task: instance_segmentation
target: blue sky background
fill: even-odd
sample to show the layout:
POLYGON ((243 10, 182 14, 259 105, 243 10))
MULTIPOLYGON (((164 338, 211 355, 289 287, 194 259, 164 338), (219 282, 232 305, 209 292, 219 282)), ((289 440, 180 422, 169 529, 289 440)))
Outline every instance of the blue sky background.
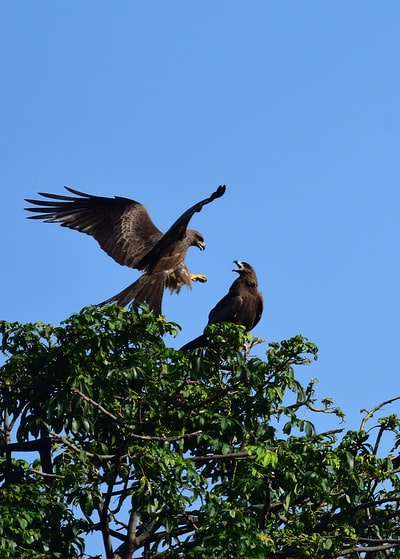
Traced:
MULTIPOLYGON (((331 396, 347 415, 346 429, 359 427, 361 411, 400 394, 398 355, 399 316, 400 90, 400 3, 392 1, 283 2, 226 0, 215 2, 153 1, 109 2, 91 0, 18 2, 3 0, 0 6, 1 92, 0 180, 2 187, 2 249, 0 318, 12 321, 42 321, 56 324, 88 304, 97 303, 121 290, 139 276, 138 272, 120 266, 101 251, 94 239, 67 229, 26 219, 24 198, 34 198, 38 191, 62 193, 64 184, 93 194, 128 196, 145 204, 158 227, 165 231, 187 207, 210 194, 219 184, 227 184, 227 194, 195 215, 190 225, 205 234, 207 251, 189 250, 187 262, 191 271, 208 275, 209 282, 164 298, 164 312, 169 320, 179 323, 184 330, 172 344, 178 347, 202 331, 210 309, 226 292, 236 275, 231 272, 233 259, 247 260, 256 268, 265 300, 265 314, 253 333, 274 342, 301 333, 320 347, 318 363, 298 370, 300 380, 318 377, 317 396, 331 396)), ((325 429, 339 426, 334 418, 316 423, 325 429)), ((399 404, 387 408, 387 413, 399 412, 399 404)))

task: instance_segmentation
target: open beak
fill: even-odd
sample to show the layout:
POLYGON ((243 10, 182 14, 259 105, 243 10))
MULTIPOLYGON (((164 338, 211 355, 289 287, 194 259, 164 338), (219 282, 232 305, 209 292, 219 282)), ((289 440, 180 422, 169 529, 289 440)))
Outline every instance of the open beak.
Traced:
POLYGON ((199 249, 203 251, 206 247, 206 245, 204 241, 197 241, 197 245, 199 249))
POLYGON ((242 262, 238 260, 234 260, 233 262, 237 265, 237 268, 232 270, 233 271, 239 273, 243 270, 244 267, 242 262))

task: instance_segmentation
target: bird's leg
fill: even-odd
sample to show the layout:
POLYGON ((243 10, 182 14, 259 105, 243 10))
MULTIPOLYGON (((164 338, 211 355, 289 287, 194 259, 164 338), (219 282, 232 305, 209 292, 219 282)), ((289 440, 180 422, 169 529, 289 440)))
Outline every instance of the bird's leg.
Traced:
POLYGON ((201 282, 203 283, 208 281, 208 277, 202 274, 190 274, 190 277, 192 281, 197 282, 201 282))

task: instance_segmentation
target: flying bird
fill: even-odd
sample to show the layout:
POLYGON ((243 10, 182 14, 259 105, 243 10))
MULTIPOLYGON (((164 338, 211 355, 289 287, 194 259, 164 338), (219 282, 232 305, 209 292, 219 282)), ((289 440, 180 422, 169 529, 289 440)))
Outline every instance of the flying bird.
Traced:
POLYGON ((192 281, 206 281, 207 277, 200 274, 190 274, 185 262, 186 253, 190 246, 196 246, 202 250, 206 247, 203 236, 196 230, 186 229, 194 213, 201 211, 203 207, 224 194, 227 186, 221 185, 207 198, 193 205, 180 216, 164 234, 156 227, 144 205, 131 199, 117 196, 113 198, 90 195, 65 186, 72 196, 44 193, 39 193, 45 200, 26 199, 26 201, 38 207, 29 207, 24 209, 39 214, 28 217, 31 219, 39 219, 49 223, 59 223, 63 226, 85 233, 95 238, 102 249, 118 263, 144 272, 137 280, 122 291, 100 304, 115 302, 124 307, 132 301, 147 302, 155 314, 160 315, 164 288, 177 293, 185 283, 191 290, 192 281))
MULTIPOLYGON (((231 271, 238 272, 239 276, 232 284, 228 292, 216 305, 210 312, 208 318, 208 325, 223 322, 230 322, 235 324, 244 326, 246 331, 250 331, 260 321, 263 310, 263 298, 262 294, 258 289, 258 283, 256 274, 254 268, 248 263, 237 260, 233 261, 238 267, 231 271)), ((203 334, 184 345, 181 349, 191 351, 199 347, 207 347, 207 337, 203 334)))

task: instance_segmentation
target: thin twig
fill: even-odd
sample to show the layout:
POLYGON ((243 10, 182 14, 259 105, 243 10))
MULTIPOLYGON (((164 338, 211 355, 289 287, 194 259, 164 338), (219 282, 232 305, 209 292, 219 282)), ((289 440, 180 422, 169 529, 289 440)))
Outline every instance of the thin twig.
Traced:
POLYGON ((400 396, 396 396, 398 397, 395 397, 385 401, 378 405, 370 411, 364 410, 361 411, 367 411, 367 412, 361 423, 360 427, 360 431, 364 431, 366 422, 380 409, 385 406, 385 405, 390 404, 400 399, 400 396))
POLYGON ((245 451, 243 452, 239 452, 227 454, 218 454, 203 456, 188 457, 187 459, 194 462, 205 462, 213 460, 226 459, 231 459, 248 457, 249 453, 245 451))
MULTIPOLYGON (((130 438, 149 441, 172 442, 196 436, 202 434, 202 430, 199 430, 194 432, 181 435, 164 437, 158 436, 153 436, 141 435, 134 433, 130 433, 130 438)), ((124 427, 133 432, 134 427, 130 425, 124 423, 100 404, 83 393, 77 389, 75 389, 74 392, 98 409, 104 414, 111 418, 114 421, 120 424, 124 427)))
POLYGON ((395 502, 398 503, 400 502, 400 497, 389 497, 387 498, 379 499, 365 503, 360 504, 346 510, 343 510, 335 514, 330 518, 323 522, 321 522, 314 527, 315 531, 320 531, 325 528, 329 525, 335 522, 340 518, 350 515, 354 514, 354 512, 361 510, 366 509, 387 503, 395 502))

